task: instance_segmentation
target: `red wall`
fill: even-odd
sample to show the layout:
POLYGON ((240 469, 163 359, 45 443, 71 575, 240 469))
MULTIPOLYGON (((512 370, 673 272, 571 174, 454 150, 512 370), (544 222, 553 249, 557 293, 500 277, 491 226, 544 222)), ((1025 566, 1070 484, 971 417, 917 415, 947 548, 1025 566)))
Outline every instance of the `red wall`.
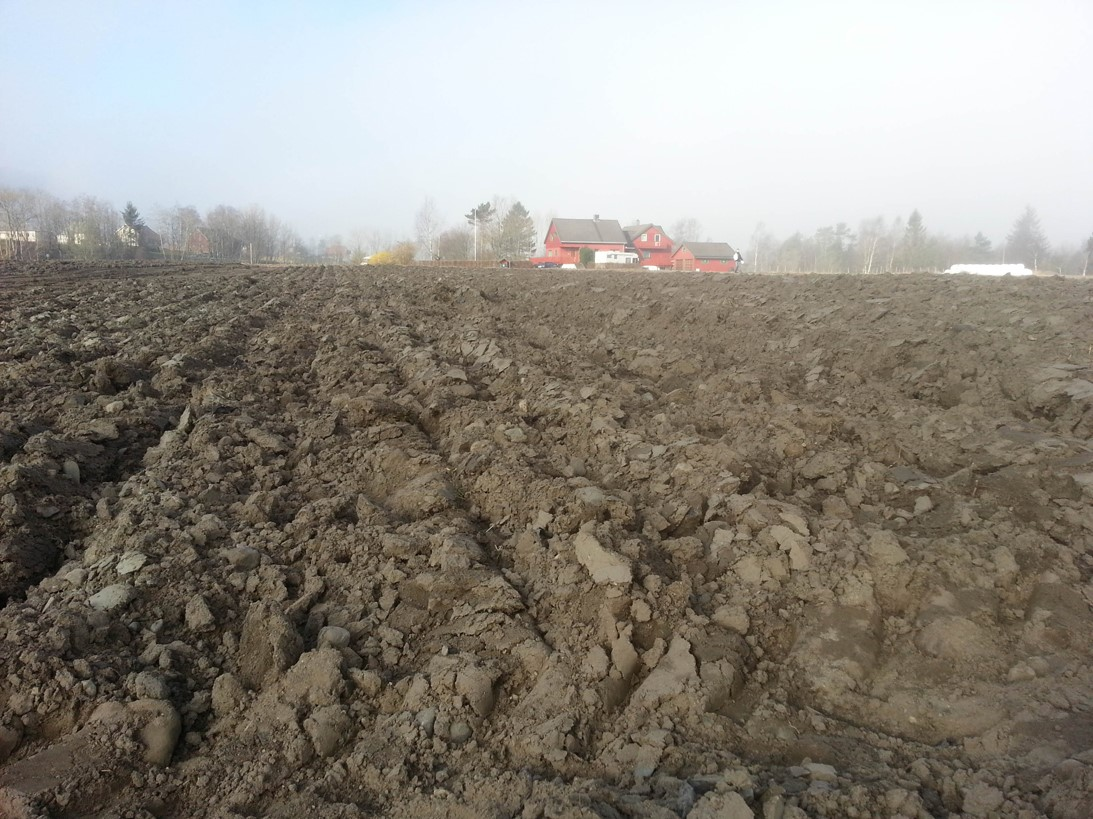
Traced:
POLYGON ((692 253, 686 250, 680 250, 672 257, 672 267, 677 270, 693 270, 697 272, 731 272, 735 270, 736 264, 733 259, 721 260, 696 260, 692 253))
POLYGON ((546 257, 550 260, 562 263, 579 263, 581 248, 586 247, 596 250, 602 250, 623 251, 625 246, 621 243, 596 243, 582 244, 562 243, 548 236, 544 244, 546 257))
POLYGON ((672 241, 660 226, 655 225, 646 232, 647 239, 643 242, 640 233, 633 237, 633 246, 640 256, 639 265, 653 265, 661 267, 671 267, 671 258, 674 246, 672 241), (661 243, 657 245, 654 238, 657 233, 661 233, 661 243), (644 254, 647 250, 650 254, 647 259, 644 254))

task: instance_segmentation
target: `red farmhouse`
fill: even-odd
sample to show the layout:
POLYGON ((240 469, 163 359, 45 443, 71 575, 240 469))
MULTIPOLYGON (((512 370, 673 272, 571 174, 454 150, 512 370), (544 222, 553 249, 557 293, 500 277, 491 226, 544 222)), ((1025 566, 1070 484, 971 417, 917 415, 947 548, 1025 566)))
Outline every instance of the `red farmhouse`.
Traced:
POLYGON ((585 247, 597 250, 625 251, 628 239, 617 220, 602 220, 597 216, 592 219, 552 219, 544 241, 545 255, 544 260, 563 264, 580 262, 580 250, 585 247))
POLYGON ((672 266, 674 270, 708 272, 731 272, 737 267, 734 259, 735 251, 728 243, 720 242, 685 242, 680 245, 672 255, 672 266))
POLYGON ((661 226, 650 223, 644 223, 623 228, 629 240, 629 247, 640 256, 640 264, 645 267, 658 267, 662 269, 670 268, 672 264, 671 260, 673 249, 673 243, 661 226))

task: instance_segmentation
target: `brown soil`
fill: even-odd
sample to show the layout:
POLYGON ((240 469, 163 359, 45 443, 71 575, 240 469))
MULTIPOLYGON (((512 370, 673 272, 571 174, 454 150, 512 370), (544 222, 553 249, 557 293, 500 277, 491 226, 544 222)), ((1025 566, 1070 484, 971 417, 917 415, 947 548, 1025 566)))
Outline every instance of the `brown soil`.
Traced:
POLYGON ((0 267, 0 810, 2 817, 800 817, 933 816, 1093 816, 1093 291, 1085 280, 940 277, 786 277, 521 271, 45 265, 0 267))

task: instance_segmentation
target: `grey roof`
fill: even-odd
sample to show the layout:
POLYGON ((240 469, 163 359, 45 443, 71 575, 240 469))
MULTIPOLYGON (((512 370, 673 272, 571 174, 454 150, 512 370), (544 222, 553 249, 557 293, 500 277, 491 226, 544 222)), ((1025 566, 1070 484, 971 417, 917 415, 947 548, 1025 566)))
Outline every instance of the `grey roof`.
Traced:
POLYGON ((627 244, 627 239, 618 220, 594 219, 564 219, 556 218, 552 221, 557 231, 559 241, 566 243, 608 243, 627 244))
POLYGON ((642 234, 657 226, 652 223, 643 223, 624 227, 623 230, 631 239, 642 234))
POLYGON ((696 259, 722 259, 729 260, 733 258, 735 251, 728 243, 722 242, 683 242, 677 247, 677 252, 685 248, 691 252, 696 259))

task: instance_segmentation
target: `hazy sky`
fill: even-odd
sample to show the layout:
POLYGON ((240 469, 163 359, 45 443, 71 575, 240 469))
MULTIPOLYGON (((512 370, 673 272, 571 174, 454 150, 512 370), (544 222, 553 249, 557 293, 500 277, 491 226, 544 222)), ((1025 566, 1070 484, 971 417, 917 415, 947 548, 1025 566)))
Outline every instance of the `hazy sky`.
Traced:
POLYGON ((1088 0, 985 0, 830 2, 456 1, 318 2, 127 2, 104 0, 0 0, 0 185, 40 187, 64 198, 90 193, 121 205, 131 199, 148 215, 159 205, 259 204, 311 237, 374 227, 411 235, 415 213, 428 195, 453 225, 475 204, 498 195, 520 199, 533 213, 671 223, 685 216, 699 219, 708 237, 744 246, 759 221, 779 237, 831 223, 921 210, 929 229, 955 234, 984 232, 998 243, 1027 203, 1036 207, 1051 242, 1077 244, 1093 233, 1093 3, 1088 0))

